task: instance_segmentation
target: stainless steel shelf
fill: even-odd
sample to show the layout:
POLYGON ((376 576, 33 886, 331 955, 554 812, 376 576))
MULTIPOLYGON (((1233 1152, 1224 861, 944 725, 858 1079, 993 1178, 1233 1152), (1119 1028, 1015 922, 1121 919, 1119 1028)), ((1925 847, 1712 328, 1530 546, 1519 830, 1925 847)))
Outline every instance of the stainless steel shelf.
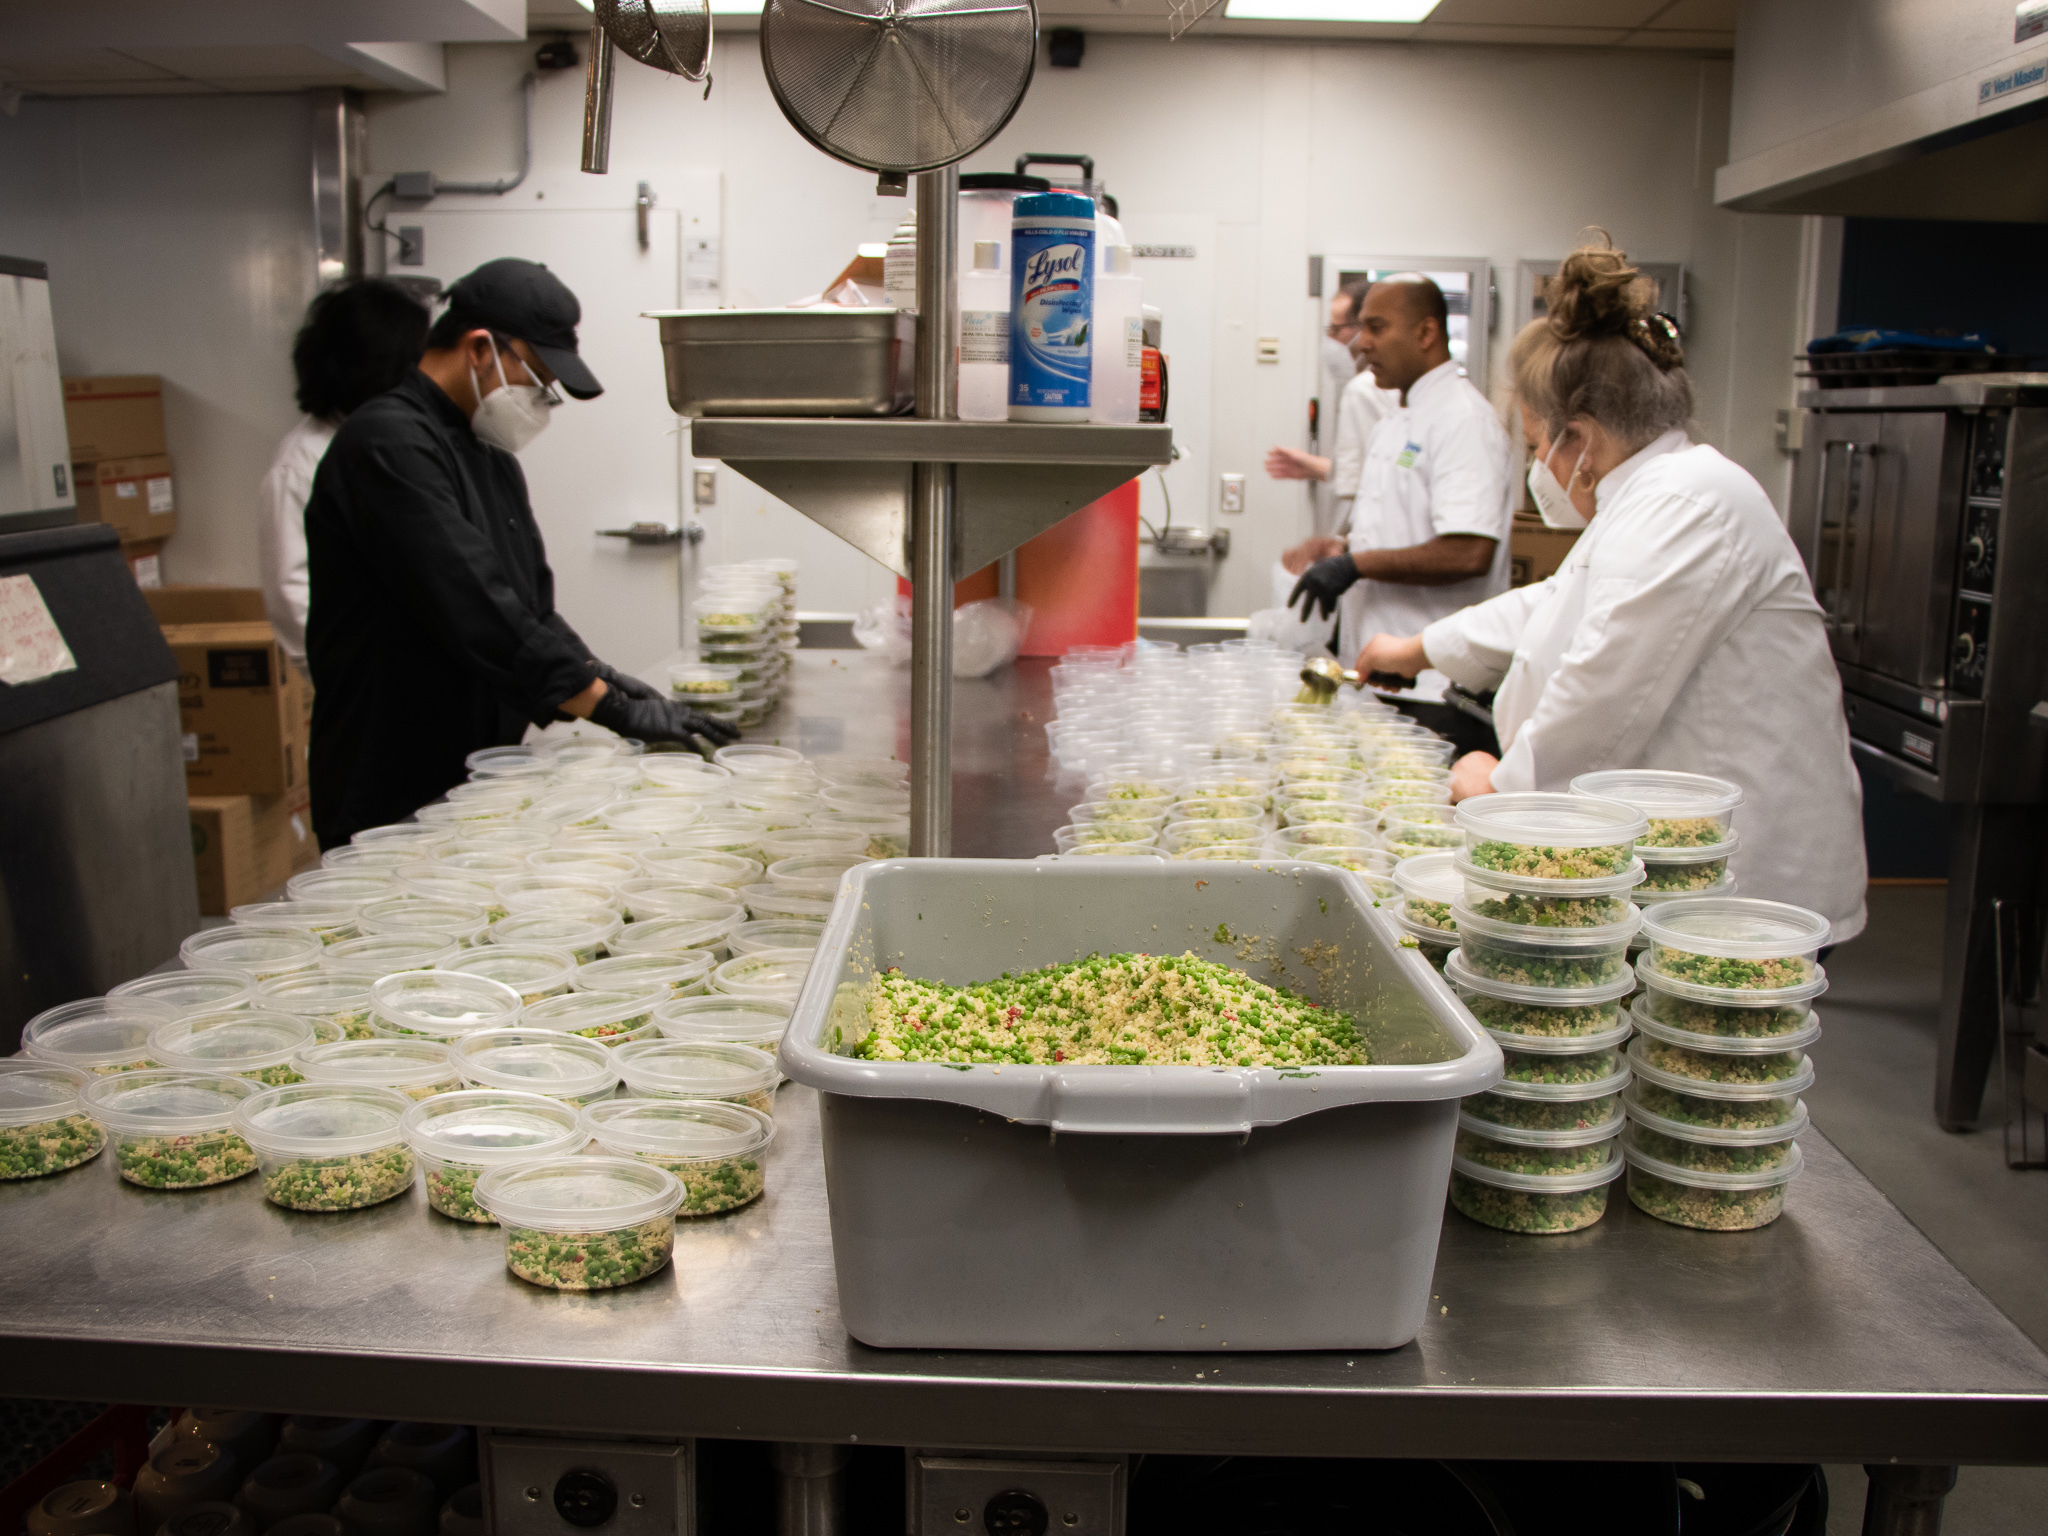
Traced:
POLYGON ((955 579, 981 568, 1152 466, 1170 463, 1173 451, 1171 426, 962 422, 913 418, 698 418, 691 423, 692 454, 719 460, 904 577, 912 575, 906 547, 913 466, 922 463, 954 466, 953 573, 955 579))

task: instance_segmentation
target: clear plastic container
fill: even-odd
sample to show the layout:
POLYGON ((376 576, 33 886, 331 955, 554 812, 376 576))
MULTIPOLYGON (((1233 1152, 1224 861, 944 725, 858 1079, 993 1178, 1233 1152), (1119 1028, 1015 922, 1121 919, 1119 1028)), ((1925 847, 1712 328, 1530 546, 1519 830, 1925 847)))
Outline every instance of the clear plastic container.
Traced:
POLYGON ((766 862, 760 844, 766 830, 756 817, 736 820, 721 811, 716 817, 684 829, 671 831, 663 835, 663 847, 692 850, 693 854, 711 852, 736 856, 760 863, 766 862))
POLYGON ((706 1100, 744 1104, 771 1116, 774 1111, 774 1090, 781 1078, 774 1057, 765 1051, 742 1045, 664 1039, 634 1042, 619 1048, 613 1056, 629 1095, 637 1098, 706 1100))
POLYGON ((567 1156, 580 1152, 590 1141, 575 1107, 541 1094, 483 1088, 444 1094, 407 1110, 400 1129, 420 1168, 429 1206, 446 1217, 475 1224, 492 1225, 495 1219, 473 1199, 476 1181, 496 1166, 567 1156))
POLYGON ((1628 976, 1627 949, 1642 919, 1632 906, 1623 921, 1595 928, 1555 929, 1494 921, 1480 916, 1458 900, 1453 908, 1465 970, 1480 980, 1508 987, 1580 993, 1612 984, 1628 976))
POLYGON ((1636 975, 1643 989, 1634 1006, 1647 1018, 1712 1042, 1747 1041, 1765 1042, 1794 1035, 1804 1030, 1812 1010, 1811 996, 1770 1003, 1755 1003, 1742 993, 1731 994, 1732 1001, 1705 1002, 1685 991, 1669 991, 1671 984, 1637 960, 1636 975))
POLYGON ((691 884, 715 885, 732 890, 763 878, 763 865, 755 859, 710 850, 660 846, 643 852, 637 856, 643 872, 648 878, 691 884))
POLYGON ((355 873, 381 873, 415 861, 421 856, 416 849, 404 846, 382 847, 352 843, 327 850, 321 857, 322 869, 355 873))
MULTIPOLYGON (((498 881, 494 888, 498 902, 511 915, 540 915, 577 916, 589 919, 604 910, 616 910, 615 882, 561 874, 535 872, 498 881)), ((627 878, 636 869, 621 874, 619 878, 627 878)))
POLYGON ((698 757, 695 753, 679 751, 647 755, 640 760, 641 779, 643 784, 661 789, 716 799, 729 792, 735 777, 728 769, 698 757))
MULTIPOLYGON (((612 1096, 620 1079, 612 1048, 589 1039, 549 1029, 520 1027, 483 1030, 463 1038, 452 1049, 453 1061, 467 1086, 539 1093, 578 1106, 612 1096)), ((659 1040, 639 1044, 660 1044, 659 1040)))
POLYGON ((1507 989, 1470 973, 1461 955, 1452 955, 1444 974, 1481 1026, 1505 1046, 1532 1051, 1574 1051, 1616 1045, 1625 1040, 1632 1025, 1623 1008, 1630 984, 1628 976, 1603 988, 1585 990, 1565 1004, 1547 1000, 1558 995, 1555 990, 1512 988, 1523 996, 1500 996, 1507 989))
POLYGON ((1395 867, 1392 878, 1402 897, 1401 914, 1411 925, 1455 934, 1458 925, 1451 909, 1464 890, 1464 881, 1454 867, 1454 855, 1449 850, 1405 859, 1395 867))
POLYGON ((1615 921, 1646 876, 1640 860, 1631 860, 1626 868, 1612 875, 1583 879, 1548 879, 1501 873, 1472 865, 1465 849, 1455 854, 1455 865, 1463 883, 1462 900, 1476 911, 1499 920, 1534 926, 1576 927, 1594 926, 1615 921), (1592 918, 1600 918, 1600 924, 1587 922, 1592 918))
MULTIPOLYGON (((1819 1012, 1809 1010, 1796 1028, 1768 1035, 1751 1036, 1722 1033, 1712 1028, 1698 1030, 1660 1020, 1646 1004, 1647 993, 1637 995, 1632 1006, 1631 1021, 1637 1032, 1648 1038, 1698 1055, 1768 1055, 1805 1051, 1820 1038, 1822 1031, 1819 1012)), ((1754 1010, 1761 1014, 1776 1010, 1754 1010)))
POLYGON ((729 959, 711 972, 710 987, 714 993, 742 998, 794 1002, 815 957, 815 947, 806 949, 767 949, 729 959))
POLYGON ((1377 902, 1397 900, 1398 893, 1390 874, 1397 861, 1384 849, 1364 844, 1333 845, 1296 847, 1283 856, 1288 858, 1348 869, 1364 877, 1377 902))
POLYGON ((651 992, 663 998, 692 996, 703 993, 718 956, 711 950, 691 950, 678 952, 618 955, 576 967, 574 986, 584 991, 651 992))
POLYGON ((440 933, 464 946, 480 943, 491 918, 485 906, 415 894, 406 894, 363 904, 356 917, 365 935, 440 933))
POLYGON ((86 1111, 83 1095, 91 1079, 86 1072, 25 1058, 0 1059, 0 1182, 42 1177, 76 1167, 96 1156, 105 1144, 105 1131, 86 1111))
POLYGON ((735 903, 726 908, 726 915, 708 918, 682 917, 663 917, 625 925, 609 944, 614 955, 672 955, 698 950, 710 952, 716 959, 724 959, 726 952, 725 946, 730 933, 745 920, 745 909, 735 903))
POLYGON ((633 991, 594 990, 569 992, 529 1006, 521 1013, 521 1028, 552 1029, 614 1047, 631 1040, 655 1038, 654 1006, 668 995, 666 987, 633 991))
POLYGON ((311 933, 326 944, 356 936, 356 906, 350 903, 303 900, 287 900, 239 904, 229 909, 230 924, 243 927, 300 929, 311 933))
MULTIPOLYGON (((1061 849, 1056 846, 1055 855, 1061 857, 1101 856, 1106 857, 1129 857, 1140 856, 1163 860, 1167 856, 1156 842, 1102 843, 1080 842, 1061 849)), ((824 903, 815 903, 813 905, 830 906, 824 903)))
POLYGON ((1580 795, 1531 792, 1491 794, 1471 797, 1455 808, 1457 824, 1463 830, 1467 862, 1478 869, 1542 879, 1579 879, 1609 877, 1629 869, 1635 840, 1643 834, 1648 822, 1641 812, 1621 802, 1580 795))
POLYGON ((864 855, 865 840, 858 832, 805 825, 763 834, 761 841, 763 851, 771 863, 786 859, 807 856, 839 854, 864 855))
POLYGON ((1657 849, 1638 845, 1637 853, 1645 868, 1644 892, 1662 897, 1729 894, 1733 883, 1728 872, 1729 859, 1740 847, 1739 835, 1731 831, 1720 844, 1709 846, 1675 849, 1657 849))
POLYGON ((1131 802, 1164 810, 1180 797, 1180 781, 1167 778, 1153 778, 1138 774, 1117 774, 1108 777, 1092 779, 1087 784, 1085 798, 1090 801, 1131 802))
MULTIPOLYGON (((478 908, 492 918, 504 915, 504 910, 496 900, 494 886, 500 875, 488 872, 450 869, 440 864, 430 862, 403 866, 393 872, 401 895, 478 908)), ((436 924, 421 924, 425 928, 447 925, 444 917, 436 924)))
POLYGON ((507 1267, 524 1281, 557 1290, 582 1291, 620 1287, 652 1276, 669 1265, 673 1249, 675 1212, 684 1200, 684 1184, 666 1169, 635 1159, 583 1155, 541 1158, 493 1168, 475 1182, 474 1201, 497 1219, 505 1234, 507 1267))
POLYGON ((474 778, 522 777, 550 772, 553 768, 551 743, 536 742, 492 747, 475 750, 466 756, 464 765, 474 778))
POLYGON ((438 964, 437 971, 484 978, 510 988, 524 1007, 568 991, 573 984, 579 963, 569 950, 545 946, 490 943, 468 950, 438 964))
POLYGON ((448 840, 445 833, 416 823, 393 823, 361 830, 352 835, 351 843, 358 846, 430 848, 448 840))
POLYGON ((718 885, 703 885, 641 875, 619 887, 627 924, 667 917, 703 921, 743 917, 731 888, 718 885))
POLYGON ((21 1054, 34 1059, 80 1070, 92 1076, 124 1073, 158 1066, 149 1053, 149 1038, 156 1028, 178 1016, 174 1010, 155 1001, 134 997, 82 999, 46 1010, 30 1020, 21 1034, 21 1054))
POLYGON ((526 913, 512 915, 493 923, 487 933, 488 944, 500 947, 559 949, 568 953, 578 964, 604 957, 608 952, 608 943, 623 927, 623 919, 612 909, 594 909, 591 916, 526 913))
POLYGON ((1629 1081, 1625 1067, 1603 1084, 1591 1085, 1595 1092, 1571 1085, 1503 1082, 1491 1090, 1464 1099, 1461 1114, 1505 1134, 1510 1131, 1552 1133, 1606 1128, 1609 1135, 1620 1129, 1624 1116, 1622 1089, 1629 1081))
POLYGON ((1054 830, 1054 851, 1063 854, 1102 848, 1154 850, 1157 846, 1159 829, 1143 823, 1101 820, 1060 826, 1054 830))
POLYGON ((793 749, 758 743, 738 743, 718 749, 713 756, 713 762, 739 777, 773 777, 786 774, 791 768, 804 763, 803 755, 793 749))
POLYGON ((159 1026, 149 1037, 148 1055, 165 1069, 190 1073, 239 1076, 272 1087, 301 1081, 290 1062, 300 1051, 318 1042, 315 1027, 310 1020, 292 1015, 239 1009, 189 1014, 159 1026))
POLYGON ((183 969, 155 972, 118 984, 105 994, 110 1002, 126 998, 139 1004, 163 1008, 172 1013, 222 1009, 248 1005, 255 993, 257 984, 242 972, 183 969))
POLYGON ((1575 776, 1568 787, 1573 794, 1619 801, 1644 814, 1648 823, 1646 832, 1638 839, 1637 852, 1711 847, 1731 838, 1733 812, 1744 800, 1743 790, 1732 782, 1707 776, 1666 770, 1627 769, 1598 771, 1575 776))
POLYGON ((253 981, 312 968, 332 946, 325 946, 308 930, 296 928, 260 928, 232 925, 202 930, 187 937, 179 946, 179 960, 189 969, 227 970, 246 975, 253 981))
POLYGON ((1439 973, 1444 972, 1451 957, 1457 953, 1458 940, 1456 935, 1410 923, 1391 904, 1383 907, 1402 936, 1401 941, 1404 947, 1413 948, 1439 973))
POLYGON ((1610 1184, 1623 1174, 1624 1162, 1612 1152, 1613 1143, 1602 1143, 1608 1158, 1594 1166, 1572 1174, 1534 1175, 1496 1171, 1462 1156, 1453 1156, 1450 1184, 1450 1203, 1457 1211, 1480 1223, 1506 1231, 1535 1235, 1555 1234, 1579 1230, 1598 1222, 1605 1213, 1610 1184))
POLYGON ((1733 1099, 1792 1098, 1804 1092, 1814 1082, 1814 1068, 1804 1052, 1796 1049, 1761 1052, 1702 1051, 1640 1034, 1629 1045, 1629 1063, 1636 1076, 1651 1084, 1694 1096, 1733 1099))
POLYGON ((1269 850, 1278 858, 1307 858, 1306 850, 1317 848, 1341 848, 1376 850, 1380 847, 1379 839, 1364 827, 1346 823, 1311 822, 1292 825, 1275 831, 1266 839, 1269 850))
MULTIPOLYGON (((1260 800, 1240 797, 1218 797, 1213 799, 1185 798, 1175 802, 1164 818, 1153 823, 1155 829, 1163 827, 1168 820, 1176 822, 1193 821, 1262 822, 1266 808, 1260 800)), ((1070 820, 1078 821, 1095 819, 1123 821, 1127 824, 1142 825, 1153 818, 1117 817, 1113 805, 1106 810, 1097 809, 1104 803, 1086 802, 1070 809, 1070 820)))
MULTIPOLYGON (((822 921, 830 916, 833 903, 829 900, 796 895, 781 887, 766 883, 742 886, 737 893, 752 920, 790 919, 812 919, 822 921)), ((1147 853, 1157 852, 1147 845, 1140 850, 1147 853)))
POLYGON ((1777 1168, 1789 1160, 1791 1142, 1809 1125, 1804 1101, 1793 1101, 1795 1111, 1779 1123, 1734 1127, 1707 1126, 1666 1115, 1643 1098, 1641 1084, 1635 1084, 1623 1096, 1630 1127, 1629 1139, 1649 1155, 1690 1171, 1741 1174, 1777 1168))
POLYGON ((1464 836, 1452 807, 1432 803, 1400 802, 1382 808, 1378 833, 1382 844, 1400 860, 1462 846, 1464 836))
POLYGON ((1818 994, 1805 990, 1825 979, 1817 958, 1830 939, 1831 923, 1819 914, 1783 903, 1743 897, 1707 897, 1657 904, 1644 919, 1643 930, 1647 940, 1642 966, 1668 983, 1680 983, 1693 996, 1712 994, 1705 1001, 1746 994, 1760 1001, 1787 1001, 1818 994))
POLYGON ((741 667, 689 662, 671 666, 668 671, 670 689, 680 698, 689 703, 702 699, 724 700, 736 697, 740 688, 741 667))
POLYGON ((1796 1143, 1784 1143, 1787 1157, 1775 1166, 1747 1172, 1710 1172, 1680 1166, 1653 1155, 1626 1136, 1621 1147, 1627 1163, 1629 1200, 1640 1210, 1667 1223, 1708 1231, 1749 1231, 1769 1224, 1783 1214, 1786 1186, 1800 1173, 1804 1162, 1796 1143))
POLYGON ((257 1155, 232 1127, 239 1105, 266 1090, 246 1078, 150 1069, 99 1078, 87 1084, 84 1094, 85 1111, 109 1133, 114 1143, 117 1170, 124 1181, 149 1189, 182 1190, 224 1183, 256 1171, 257 1155))
POLYGON ((862 850, 871 859, 906 857, 909 853, 909 825, 907 816, 829 811, 816 813, 811 824, 815 827, 858 832, 865 840, 862 850))
POLYGON ((476 1031, 511 1025, 521 1010, 520 994, 507 984, 478 975, 434 970, 402 972, 382 978, 372 986, 373 1027, 381 1037, 419 1037, 450 1043, 476 1031))
POLYGON ((733 930, 728 940, 728 948, 735 957, 771 950, 797 950, 814 951, 823 938, 825 926, 822 920, 801 919, 749 920, 733 930))
POLYGON ((1566 1177, 1604 1167, 1617 1156, 1613 1142, 1622 1132, 1622 1125, 1555 1132, 1511 1130, 1461 1115, 1454 1155, 1490 1173, 1508 1173, 1536 1177, 1566 1177))
POLYGON ((313 1045, 298 1052, 291 1065, 305 1082, 393 1089, 416 1101, 461 1088, 447 1045, 423 1038, 379 1038, 348 1040, 313 1045))
POLYGON ((1630 1112, 1657 1124, 1664 1122, 1691 1130, 1758 1131, 1804 1122, 1805 1111, 1801 1099, 1792 1095, 1758 1097, 1746 1091, 1717 1085, 1692 1084, 1691 1091, 1672 1088, 1646 1074, 1630 1087, 1630 1112))
POLYGON ((773 1055, 787 1027, 793 1006, 782 1000, 745 998, 718 993, 664 1002, 655 1011, 655 1023, 664 1039, 701 1043, 722 1043, 749 1046, 773 1055))
MULTIPOLYGON (((686 829, 701 822, 710 804, 704 797, 664 796, 646 799, 633 798, 611 805, 602 814, 603 825, 610 831, 656 839, 667 833, 686 829)), ((564 867, 560 872, 575 873, 582 872, 564 867)), ((592 878, 607 878, 593 871, 592 878)))
POLYGON ((342 1084, 301 1083, 269 1090, 243 1102, 235 1111, 233 1127, 259 1158, 265 1198, 286 1209, 329 1214, 377 1205, 407 1192, 414 1181, 414 1159, 401 1134, 401 1119, 414 1101, 395 1089, 342 1084))
POLYGON ((385 933, 368 935, 328 947, 319 962, 322 969, 333 971, 372 972, 382 975, 430 968, 457 954, 462 948, 460 942, 439 932, 395 930, 385 933))
POLYGON ((316 971, 279 977, 260 984, 249 1001, 249 1006, 337 1026, 348 1040, 372 1039, 370 988, 377 978, 373 973, 316 971))
POLYGON ((644 1099, 617 1099, 582 1110, 582 1121, 597 1146, 607 1153, 637 1159, 666 1170, 680 1179, 686 1191, 680 1216, 705 1216, 739 1208, 759 1198, 765 1191, 766 1151, 776 1132, 772 1117, 737 1104, 644 1099))
MULTIPOLYGON (((324 905, 358 905, 397 893, 396 881, 386 869, 371 871, 345 867, 337 868, 322 867, 290 876, 286 883, 286 894, 291 900, 314 902, 324 905)), ((445 840, 438 837, 427 841, 410 840, 371 845, 377 853, 403 852, 422 859, 430 848, 445 840)))
POLYGON ((836 896, 842 875, 849 869, 868 861, 862 853, 829 853, 794 856, 768 864, 766 871, 768 883, 787 890, 794 895, 830 900, 836 896))
POLYGON ((1266 833, 1262 824, 1256 821, 1195 819, 1168 823, 1159 836, 1159 848, 1172 855, 1180 856, 1202 848, 1241 847, 1262 852, 1266 833))

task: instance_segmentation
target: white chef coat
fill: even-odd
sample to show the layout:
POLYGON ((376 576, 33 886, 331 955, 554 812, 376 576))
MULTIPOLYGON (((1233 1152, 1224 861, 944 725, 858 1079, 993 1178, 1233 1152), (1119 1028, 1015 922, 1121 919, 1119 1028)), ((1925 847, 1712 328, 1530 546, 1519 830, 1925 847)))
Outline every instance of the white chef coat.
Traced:
POLYGON ((309 597, 307 544, 303 516, 314 475, 335 434, 336 426, 306 415, 286 433, 261 484, 258 532, 259 558, 266 613, 288 658, 302 672, 306 671, 305 628, 309 597))
MULTIPOLYGON (((1320 341, 1318 361, 1318 433, 1310 451, 1326 457, 1330 456, 1337 441, 1343 391, 1359 371, 1346 344, 1326 335, 1320 341)), ((1319 536, 1328 535, 1342 526, 1341 519, 1349 509, 1337 501, 1329 479, 1311 485, 1313 533, 1319 536)))
POLYGON ((1338 508, 1336 528, 1341 534, 1349 529, 1353 503, 1361 482, 1367 445, 1378 422, 1400 409, 1400 393, 1380 387, 1369 370, 1360 370, 1348 383, 1339 396, 1336 435, 1329 483, 1338 508))
POLYGON ((1493 713, 1505 755, 1491 777, 1495 790, 1566 790, 1573 776, 1596 769, 1654 768, 1708 774, 1740 784, 1746 797, 1734 820, 1741 844, 1729 863, 1744 895, 1791 902, 1829 917, 1838 943, 1864 927, 1866 875, 1858 779, 1851 760, 1838 680, 1804 564, 1763 490, 1745 470, 1675 430, 1656 440, 1598 482, 1596 515, 1556 575, 1432 623, 1422 634, 1430 663, 1467 688, 1499 687, 1493 713))
POLYGON ((1415 547, 1442 535, 1479 535, 1496 541, 1493 559, 1486 574, 1445 586, 1418 586, 1362 579, 1345 593, 1340 606, 1340 654, 1349 661, 1374 633, 1414 636, 1435 620, 1503 592, 1509 585, 1511 502, 1509 494, 1511 447, 1505 430, 1486 397, 1447 362, 1419 378, 1407 391, 1407 400, 1377 422, 1366 444, 1350 528, 1350 551, 1415 547))

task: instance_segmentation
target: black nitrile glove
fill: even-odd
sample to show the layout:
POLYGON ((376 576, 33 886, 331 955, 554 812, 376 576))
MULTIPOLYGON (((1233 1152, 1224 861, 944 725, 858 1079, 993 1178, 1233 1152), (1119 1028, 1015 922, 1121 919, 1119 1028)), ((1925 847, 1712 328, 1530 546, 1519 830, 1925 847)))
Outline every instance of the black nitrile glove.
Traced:
POLYGON ((1361 578, 1351 554, 1343 553, 1318 559, 1304 571, 1290 594, 1287 605, 1291 609, 1299 602, 1303 621, 1311 620, 1315 615, 1312 610, 1320 608, 1321 617, 1327 619, 1334 613, 1341 595, 1361 578))
POLYGON ((592 722, 620 735, 648 742, 667 741, 691 744, 693 737, 701 736, 721 745, 738 739, 738 730, 670 699, 631 697, 620 688, 608 687, 606 694, 598 701, 590 716, 592 722))
POLYGON ((609 690, 623 693, 632 699, 657 700, 669 697, 663 690, 636 677, 622 672, 606 663, 599 660, 596 664, 598 677, 607 683, 609 690))

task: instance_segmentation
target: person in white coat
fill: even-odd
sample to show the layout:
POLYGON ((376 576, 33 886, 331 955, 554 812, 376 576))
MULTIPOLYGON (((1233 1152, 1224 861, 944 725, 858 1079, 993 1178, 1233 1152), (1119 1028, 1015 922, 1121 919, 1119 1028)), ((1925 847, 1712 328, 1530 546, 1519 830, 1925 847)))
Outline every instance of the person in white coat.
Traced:
POLYGON ((315 473, 341 422, 365 401, 396 386, 418 364, 431 320, 425 308, 398 285, 373 278, 328 289, 315 297, 293 344, 296 399, 304 415, 285 435, 261 484, 258 533, 259 561, 266 613, 288 658, 302 673, 306 671, 305 629, 310 590, 304 516, 315 473))
POLYGON ((1790 537, 1760 485, 1738 465, 1686 436, 1694 403, 1675 326, 1649 311, 1650 289, 1618 251, 1592 246, 1564 262, 1550 313, 1518 336, 1511 358, 1526 434, 1535 452, 1529 487, 1549 525, 1587 529, 1555 576, 1442 618, 1407 636, 1377 635, 1364 647, 1360 667, 1413 675, 1426 665, 1475 691, 1498 687, 1493 713, 1504 755, 1468 754, 1453 765, 1453 799, 1494 791, 1563 790, 1584 771, 1641 767, 1705 773, 1735 782, 1745 793, 1731 869, 1743 894, 1790 902, 1828 917, 1837 943, 1862 930, 1866 879, 1858 780, 1852 763, 1837 677, 1809 579, 1790 537))

